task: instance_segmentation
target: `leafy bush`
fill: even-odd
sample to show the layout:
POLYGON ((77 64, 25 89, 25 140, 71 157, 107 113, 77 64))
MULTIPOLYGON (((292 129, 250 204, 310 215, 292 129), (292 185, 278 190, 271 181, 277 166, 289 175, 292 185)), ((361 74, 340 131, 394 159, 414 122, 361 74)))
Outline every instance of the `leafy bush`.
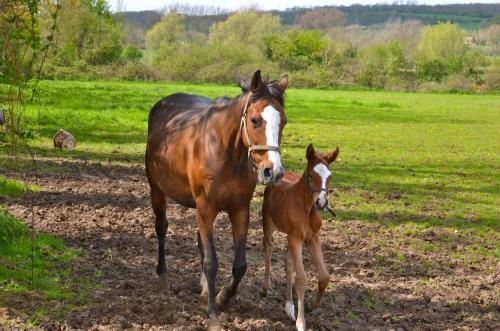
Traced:
POLYGON ((328 44, 319 31, 315 30, 305 31, 297 29, 291 29, 283 38, 276 35, 266 38, 265 43, 267 57, 272 61, 277 63, 286 70, 303 70, 311 65, 321 63, 324 59, 323 55, 328 48, 328 44))
POLYGON ((127 60, 140 60, 143 56, 142 52, 134 45, 130 44, 125 47, 122 53, 122 57, 127 60))

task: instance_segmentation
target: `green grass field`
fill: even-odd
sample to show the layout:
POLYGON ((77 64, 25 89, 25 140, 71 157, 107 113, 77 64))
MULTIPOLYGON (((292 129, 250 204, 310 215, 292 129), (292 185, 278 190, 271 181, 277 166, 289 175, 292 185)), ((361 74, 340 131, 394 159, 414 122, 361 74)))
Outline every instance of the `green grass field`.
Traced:
MULTIPOLYGON (((436 226, 480 233, 500 230, 500 96, 491 95, 424 94, 365 91, 301 90, 291 89, 287 92, 286 111, 290 121, 284 131, 283 146, 284 165, 289 170, 301 171, 305 164, 305 148, 311 141, 320 151, 340 147, 340 159, 333 167, 334 176, 332 182, 337 193, 330 198, 340 220, 359 219, 371 222, 381 222, 396 226, 436 226)), ((145 147, 148 111, 157 100, 171 93, 181 91, 214 97, 222 95, 235 96, 240 92, 237 87, 185 85, 161 83, 95 82, 61 82, 45 81, 40 84, 41 106, 28 109, 29 128, 36 134, 30 145, 39 157, 80 158, 92 160, 142 162, 145 147), (76 151, 63 152, 52 149, 52 137, 59 128, 65 128, 74 134, 78 142, 76 151)), ((7 147, 3 146, 0 150, 6 155, 7 147)), ((6 165, 6 157, 0 161, 6 165)))

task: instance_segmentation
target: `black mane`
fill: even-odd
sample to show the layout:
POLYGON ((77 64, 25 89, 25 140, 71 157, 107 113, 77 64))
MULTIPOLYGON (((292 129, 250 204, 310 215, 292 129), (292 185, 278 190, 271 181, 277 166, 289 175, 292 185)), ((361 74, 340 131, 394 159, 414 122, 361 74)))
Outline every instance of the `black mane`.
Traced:
POLYGON ((255 102, 261 99, 273 97, 279 102, 281 106, 284 106, 284 94, 280 86, 278 81, 275 80, 270 82, 266 81, 262 84, 260 88, 253 90, 250 89, 250 85, 249 81, 244 81, 246 80, 238 79, 238 84, 242 89, 244 93, 248 92, 252 92, 252 96, 251 101, 255 102))

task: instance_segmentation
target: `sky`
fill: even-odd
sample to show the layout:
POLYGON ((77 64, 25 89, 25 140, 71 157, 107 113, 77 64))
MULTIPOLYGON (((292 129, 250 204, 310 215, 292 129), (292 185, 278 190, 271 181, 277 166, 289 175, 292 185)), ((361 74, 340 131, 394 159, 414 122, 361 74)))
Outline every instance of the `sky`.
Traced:
MULTIPOLYGON (((199 1, 201 0, 175 0, 171 1, 167 0, 111 0, 108 2, 112 5, 112 9, 115 11, 117 7, 117 3, 121 3, 122 10, 133 11, 159 9, 174 3, 186 3, 200 5, 209 5, 217 7, 221 7, 233 10, 252 4, 257 4, 259 8, 266 10, 273 9, 284 9, 296 6, 305 7, 314 6, 337 5, 365 4, 392 3, 392 0, 342 0, 289 0, 233 0, 229 1, 225 0, 199 1)), ((417 4, 428 4, 432 5, 437 4, 466 3, 497 3, 499 0, 483 0, 479 1, 467 0, 417 0, 417 4)))

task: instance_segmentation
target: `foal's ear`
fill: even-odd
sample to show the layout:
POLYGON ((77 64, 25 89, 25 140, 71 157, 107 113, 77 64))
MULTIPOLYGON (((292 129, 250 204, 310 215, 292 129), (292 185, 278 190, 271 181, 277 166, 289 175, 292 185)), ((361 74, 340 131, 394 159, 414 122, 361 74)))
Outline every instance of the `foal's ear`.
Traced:
POLYGON ((253 90, 259 89, 264 83, 261 76, 261 72, 262 71, 258 70, 253 74, 250 85, 250 89, 253 90))
POLYGON ((339 152, 339 148, 337 147, 334 151, 323 156, 324 160, 329 164, 330 164, 336 160, 338 156, 339 152))
POLYGON ((285 92, 286 88, 287 90, 288 82, 288 76, 286 73, 281 79, 279 83, 280 89, 281 87, 282 92, 285 92))
POLYGON ((312 144, 309 144, 307 148, 306 155, 306 157, 308 161, 312 160, 315 156, 316 154, 314 148, 312 144))

